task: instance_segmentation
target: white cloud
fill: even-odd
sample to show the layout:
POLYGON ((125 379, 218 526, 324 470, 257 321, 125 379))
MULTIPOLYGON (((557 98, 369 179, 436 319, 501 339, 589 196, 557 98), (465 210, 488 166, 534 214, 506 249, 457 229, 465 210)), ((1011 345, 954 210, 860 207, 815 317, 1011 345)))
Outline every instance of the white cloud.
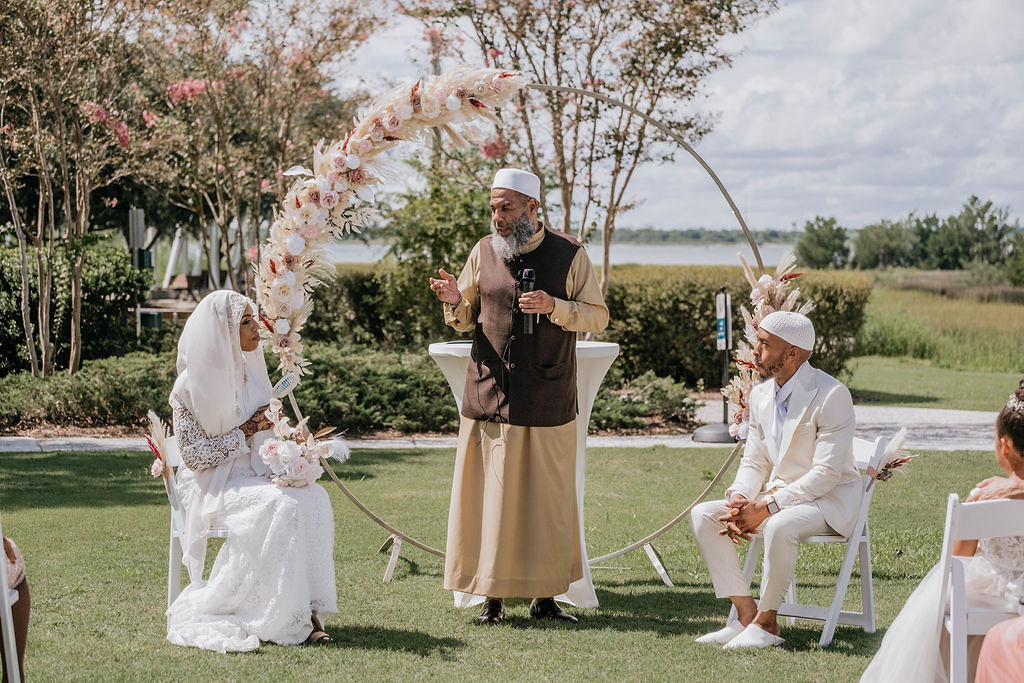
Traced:
MULTIPOLYGON (((817 214, 833 215, 850 228, 882 218, 896 218, 912 210, 943 215, 954 212, 971 193, 1011 207, 1015 215, 1024 214, 1024 47, 1017 34, 1024 25, 1024 4, 1019 0, 793 0, 729 43, 739 53, 732 68, 714 74, 708 81, 706 95, 694 105, 718 115, 716 128, 696 148, 721 177, 750 226, 758 228, 798 225, 817 214)), ((673 165, 648 165, 638 172, 630 190, 644 204, 624 220, 628 225, 736 227, 728 206, 699 166, 681 150, 673 165)), ((362 80, 371 91, 427 73, 426 63, 411 61, 423 35, 419 23, 397 17, 359 53, 343 85, 350 87, 362 80)))

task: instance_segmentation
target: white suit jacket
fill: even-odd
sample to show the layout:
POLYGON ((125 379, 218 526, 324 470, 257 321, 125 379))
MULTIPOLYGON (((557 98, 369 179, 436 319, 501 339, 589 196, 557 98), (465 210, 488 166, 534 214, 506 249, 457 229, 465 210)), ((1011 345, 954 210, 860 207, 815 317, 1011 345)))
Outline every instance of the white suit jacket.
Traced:
POLYGON ((771 493, 782 508, 804 503, 814 503, 820 508, 828 525, 841 535, 852 533, 861 500, 861 478, 856 468, 851 445, 855 428, 855 414, 849 390, 833 377, 804 363, 797 371, 779 446, 770 436, 775 412, 774 380, 762 382, 752 390, 750 398, 750 426, 744 452, 735 480, 726 492, 727 499, 732 493, 739 493, 752 500, 762 494, 771 493))

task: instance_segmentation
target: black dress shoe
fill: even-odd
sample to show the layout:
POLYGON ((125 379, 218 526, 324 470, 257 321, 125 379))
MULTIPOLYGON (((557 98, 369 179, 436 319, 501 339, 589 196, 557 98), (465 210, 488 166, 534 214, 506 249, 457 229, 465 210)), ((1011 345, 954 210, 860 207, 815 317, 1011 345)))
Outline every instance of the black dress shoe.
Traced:
POLYGON ((504 604, 502 598, 487 598, 484 603, 482 611, 477 620, 477 624, 497 624, 503 621, 505 614, 504 604))
POLYGON ((537 619, 549 619, 561 621, 569 623, 578 623, 578 619, 574 616, 562 610, 553 598, 547 598, 535 599, 531 602, 530 611, 531 617, 537 619))

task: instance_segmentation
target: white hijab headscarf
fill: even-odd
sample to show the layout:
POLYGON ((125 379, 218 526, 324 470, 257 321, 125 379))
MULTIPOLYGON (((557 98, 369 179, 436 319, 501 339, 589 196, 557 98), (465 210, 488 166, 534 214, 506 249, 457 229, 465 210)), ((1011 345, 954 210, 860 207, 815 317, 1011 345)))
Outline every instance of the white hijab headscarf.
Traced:
POLYGON ((249 418, 256 409, 269 401, 272 389, 261 348, 248 352, 241 351, 240 345, 239 324, 248 305, 255 315, 256 305, 246 297, 230 290, 219 290, 205 297, 187 320, 178 343, 177 369, 179 376, 172 391, 198 420, 210 437, 220 436, 239 426, 249 418))
MULTIPOLYGON (((255 313, 256 307, 251 300, 233 291, 221 290, 207 295, 198 305, 186 322, 178 343, 177 368, 179 375, 171 392, 197 419, 209 437, 217 437, 232 431, 252 416, 256 409, 268 403, 272 390, 261 346, 250 352, 241 351, 239 330, 241 318, 248 306, 255 313)), ((252 449, 244 442, 237 456, 213 467, 193 472, 189 470, 179 478, 183 483, 193 478, 196 489, 187 506, 183 544, 184 560, 193 578, 201 582, 208 531, 215 514, 219 511, 225 485, 238 457, 247 457, 255 473, 265 473, 266 467, 259 458, 257 437, 265 437, 267 432, 254 436, 252 449)))

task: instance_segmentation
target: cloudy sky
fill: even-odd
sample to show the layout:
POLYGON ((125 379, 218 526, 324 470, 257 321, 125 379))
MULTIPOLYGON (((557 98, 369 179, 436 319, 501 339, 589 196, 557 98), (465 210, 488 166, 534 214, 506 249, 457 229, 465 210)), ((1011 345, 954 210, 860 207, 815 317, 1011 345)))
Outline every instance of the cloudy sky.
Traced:
MULTIPOLYGON (((1011 208, 1012 216, 1024 216, 1024 39, 1024 0, 782 0, 780 9, 728 44, 738 53, 732 68, 711 76, 699 108, 717 115, 716 129, 695 147, 726 185, 751 228, 798 227, 817 214, 837 217, 846 227, 857 228, 881 218, 897 218, 911 211, 944 215, 955 212, 972 193, 1011 208)), ((725 202, 691 157, 682 152, 672 166, 650 165, 639 172, 630 187, 642 204, 623 224, 663 227, 738 227, 725 202)), ((351 71, 368 83, 414 79, 427 71, 423 64, 411 61, 411 45, 419 46, 422 29, 414 22, 398 18, 362 50, 351 71)))

